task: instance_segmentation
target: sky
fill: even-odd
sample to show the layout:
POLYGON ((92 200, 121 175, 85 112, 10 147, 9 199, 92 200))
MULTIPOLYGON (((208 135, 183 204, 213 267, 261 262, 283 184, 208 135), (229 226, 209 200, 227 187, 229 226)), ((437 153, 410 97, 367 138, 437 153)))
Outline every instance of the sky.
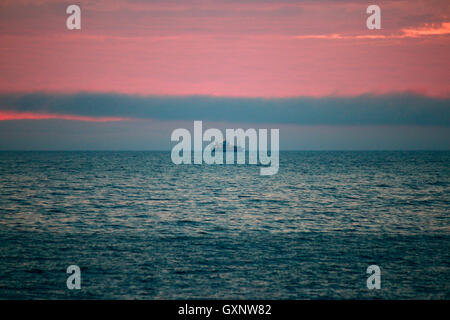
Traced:
POLYGON ((280 128, 280 149, 295 150, 450 149, 450 2, 445 0, 376 1, 336 0, 297 1, 291 0, 186 0, 182 1, 90 0, 73 2, 50 0, 0 0, 0 150, 167 150, 171 149, 170 133, 177 128, 192 129, 194 120, 204 120, 204 127, 229 128, 280 128), (68 30, 66 8, 70 3, 81 6, 81 30, 68 30), (376 3, 381 9, 381 30, 368 30, 366 7, 376 3))

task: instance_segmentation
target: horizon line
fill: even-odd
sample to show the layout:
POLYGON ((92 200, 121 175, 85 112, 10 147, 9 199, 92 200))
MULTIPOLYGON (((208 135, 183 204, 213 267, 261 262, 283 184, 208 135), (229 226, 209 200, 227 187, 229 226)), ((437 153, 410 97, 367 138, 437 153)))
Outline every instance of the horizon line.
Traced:
MULTIPOLYGON (((18 149, 0 149, 0 152, 166 152, 170 153, 172 149, 83 149, 18 149)), ((450 148, 446 149, 281 149, 277 151, 281 152, 450 152, 450 148)), ((195 150, 190 152, 196 152, 195 150)))

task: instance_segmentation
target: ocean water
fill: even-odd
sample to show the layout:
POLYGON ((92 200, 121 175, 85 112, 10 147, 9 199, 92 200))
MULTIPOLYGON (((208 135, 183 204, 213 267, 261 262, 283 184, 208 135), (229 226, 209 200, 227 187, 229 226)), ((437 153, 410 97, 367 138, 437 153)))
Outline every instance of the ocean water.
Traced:
POLYGON ((273 176, 259 176, 259 167, 252 165, 173 165, 168 152, 0 152, 0 299, 183 299, 206 298, 259 299, 450 299, 450 152, 281 152, 279 173, 273 176), (66 268, 73 263, 81 268, 81 290, 68 290, 66 268), (381 268, 381 290, 368 290, 366 268, 374 263, 381 268))

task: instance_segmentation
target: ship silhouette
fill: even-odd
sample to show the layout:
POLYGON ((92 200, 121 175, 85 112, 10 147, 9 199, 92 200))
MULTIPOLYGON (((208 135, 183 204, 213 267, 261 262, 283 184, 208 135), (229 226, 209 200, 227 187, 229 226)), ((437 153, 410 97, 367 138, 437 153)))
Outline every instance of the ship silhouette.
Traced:
POLYGON ((242 151, 242 148, 233 145, 224 140, 221 144, 217 144, 212 151, 212 154, 215 154, 216 150, 218 152, 224 152, 228 151, 233 152, 237 152, 242 151))

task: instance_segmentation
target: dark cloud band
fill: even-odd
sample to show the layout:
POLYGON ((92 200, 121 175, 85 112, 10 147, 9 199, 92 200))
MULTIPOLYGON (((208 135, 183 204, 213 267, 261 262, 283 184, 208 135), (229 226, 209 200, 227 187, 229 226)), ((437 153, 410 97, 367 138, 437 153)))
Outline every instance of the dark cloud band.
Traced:
POLYGON ((274 123, 314 125, 373 125, 373 124, 450 126, 450 99, 432 98, 408 93, 384 95, 365 95, 353 97, 329 97, 313 98, 309 97, 287 98, 242 98, 195 96, 144 96, 98 93, 61 94, 30 93, 26 94, 0 94, 0 110, 7 111, 44 113, 100 117, 119 117, 166 120, 193 120, 262 123, 274 123))

